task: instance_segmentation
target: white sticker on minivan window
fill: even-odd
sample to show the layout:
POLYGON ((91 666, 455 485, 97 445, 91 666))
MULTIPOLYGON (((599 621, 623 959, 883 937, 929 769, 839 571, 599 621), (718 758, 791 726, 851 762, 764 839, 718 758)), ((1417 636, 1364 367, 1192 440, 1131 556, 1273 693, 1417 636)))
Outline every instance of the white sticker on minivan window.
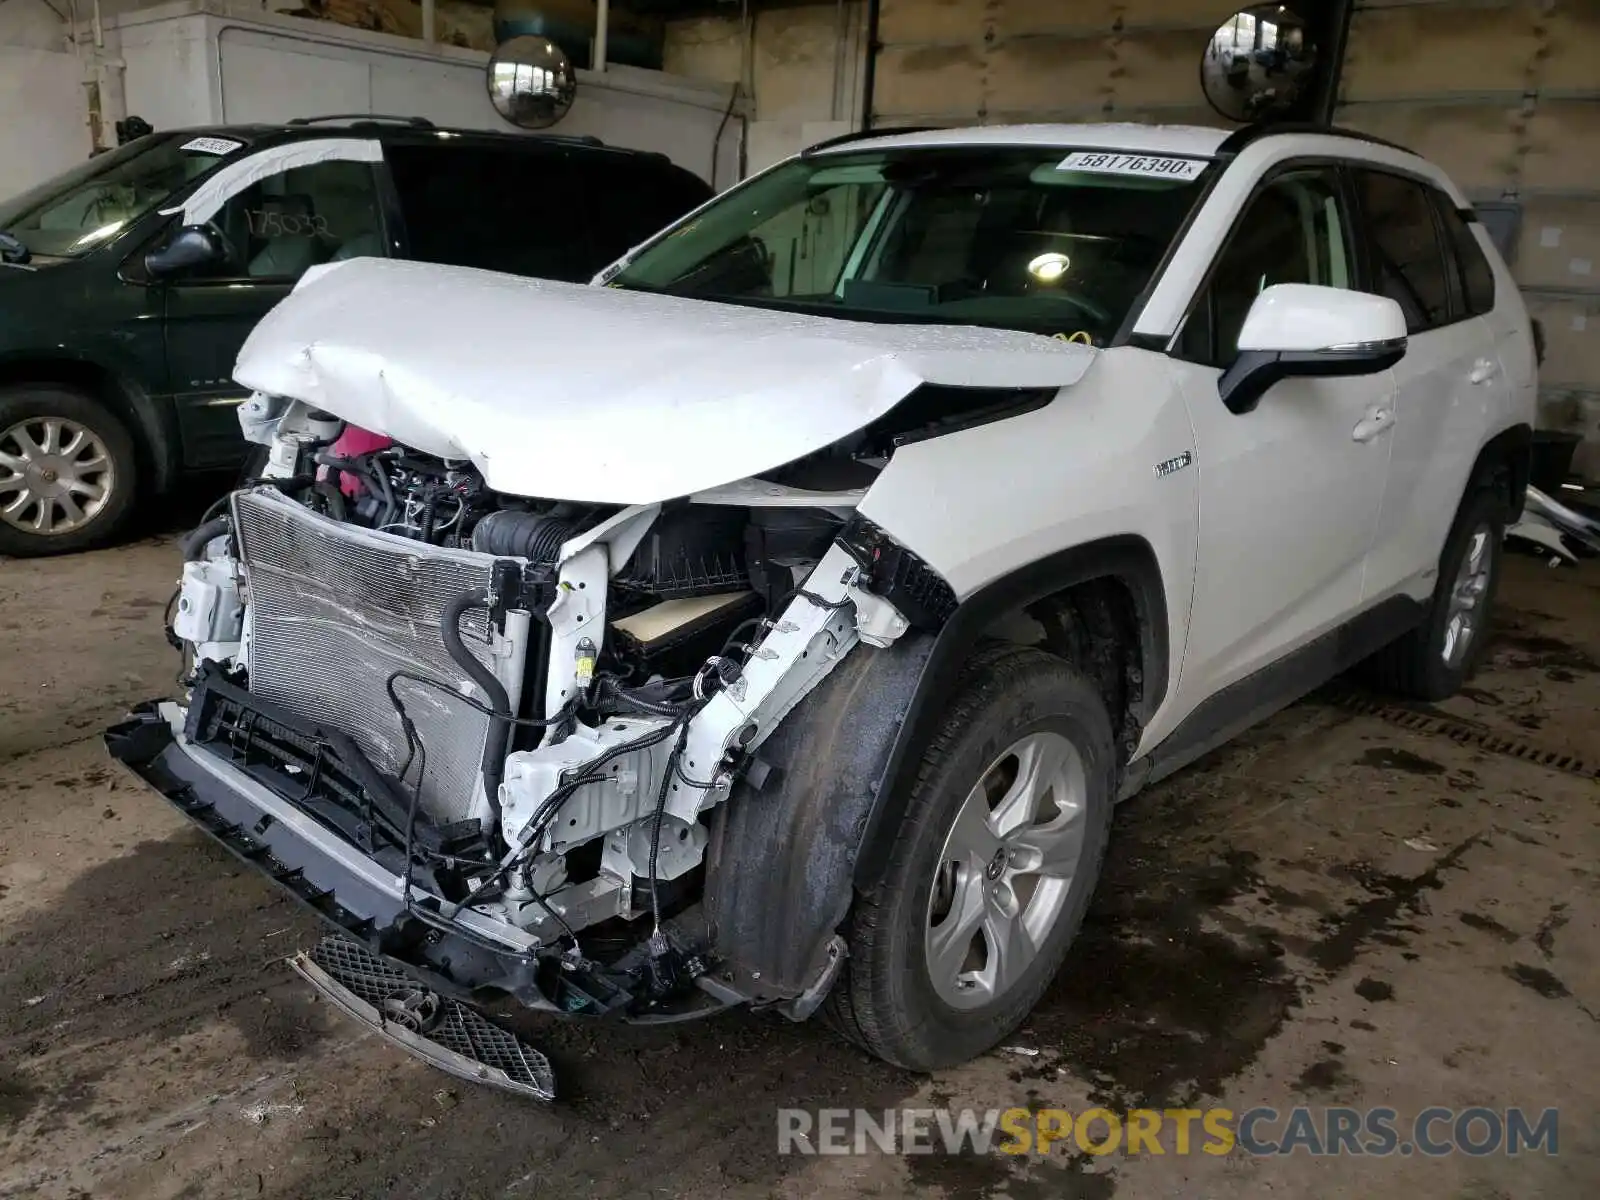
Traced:
POLYGON ((214 155, 227 155, 241 148, 244 143, 221 137, 202 136, 188 140, 179 149, 214 155))
POLYGON ((1205 162, 1199 159, 1122 153, 1081 151, 1070 154, 1058 164, 1057 169, 1097 173, 1127 175, 1178 180, 1193 180, 1204 170, 1205 162))

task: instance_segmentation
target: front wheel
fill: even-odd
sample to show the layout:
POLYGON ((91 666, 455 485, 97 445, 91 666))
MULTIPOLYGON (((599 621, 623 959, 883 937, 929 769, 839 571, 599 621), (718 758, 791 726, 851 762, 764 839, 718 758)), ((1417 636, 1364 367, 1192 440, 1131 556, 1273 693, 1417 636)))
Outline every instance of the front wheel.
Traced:
POLYGON ((1024 1020, 1059 968, 1082 921, 1103 861, 1114 795, 1115 761, 1111 723, 1097 690, 1064 660, 1035 649, 1008 647, 983 654, 969 666, 940 730, 926 751, 881 884, 855 904, 846 934, 850 953, 829 999, 829 1018, 848 1037, 884 1060, 915 1070, 929 1070, 965 1061, 993 1047, 1024 1020))
POLYGON ((77 551, 104 544, 118 532, 130 514, 137 488, 135 448, 126 424, 92 396, 58 385, 34 384, 0 390, 0 553, 22 557, 77 551))

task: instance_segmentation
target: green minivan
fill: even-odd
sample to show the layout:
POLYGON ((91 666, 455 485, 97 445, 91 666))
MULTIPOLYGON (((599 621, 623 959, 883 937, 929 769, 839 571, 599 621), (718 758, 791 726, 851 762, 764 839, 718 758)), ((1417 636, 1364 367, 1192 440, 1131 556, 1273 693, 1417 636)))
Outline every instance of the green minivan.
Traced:
POLYGON ((250 329, 314 265, 361 256, 390 256, 582 283, 648 236, 711 198, 708 184, 661 155, 609 147, 595 139, 439 129, 420 119, 359 117, 151 133, 0 204, 0 555, 27 556, 85 549, 113 538, 141 496, 168 491, 189 472, 237 469, 246 452, 234 410, 245 394, 231 379, 235 357, 250 329))

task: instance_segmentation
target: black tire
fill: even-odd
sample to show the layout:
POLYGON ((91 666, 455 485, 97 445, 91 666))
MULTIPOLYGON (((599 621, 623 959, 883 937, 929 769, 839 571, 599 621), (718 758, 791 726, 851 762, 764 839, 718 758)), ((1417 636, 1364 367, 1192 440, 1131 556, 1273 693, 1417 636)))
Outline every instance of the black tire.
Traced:
POLYGON ((1364 662, 1361 674, 1372 686, 1401 697, 1436 702, 1457 693, 1481 660, 1489 640, 1493 604, 1499 581, 1505 531, 1505 510, 1503 498, 1489 489, 1477 489, 1465 499, 1445 544, 1435 588, 1422 623, 1364 662), (1459 662, 1446 661, 1445 644, 1452 614, 1452 599, 1465 557, 1470 553, 1476 534, 1488 531, 1488 540, 1483 552, 1488 556, 1486 589, 1480 599, 1473 633, 1459 662))
MULTIPOLYGON (((101 402, 80 391, 63 385, 42 383, 0 388, 0 453, 15 453, 21 446, 7 436, 21 426, 35 430, 29 436, 38 443, 43 422, 53 419, 69 422, 90 434, 104 448, 105 469, 84 474, 86 481, 95 480, 110 488, 101 505, 78 524, 54 533, 35 532, 17 525, 37 523, 44 499, 36 499, 17 514, 18 522, 0 517, 0 555, 31 557, 79 551, 106 544, 122 530, 131 514, 139 486, 137 453, 127 425, 101 402)), ((5 491, 7 479, 17 483, 19 472, 0 463, 0 510, 19 500, 20 490, 5 491)), ((51 521, 70 519, 63 508, 51 508, 51 521)), ((39 478, 34 485, 39 487, 54 486, 54 480, 39 478)))
POLYGON ((1115 792, 1115 758, 1112 726, 1095 686, 1064 660, 1036 649, 1004 647, 982 653, 967 668, 937 735, 925 751, 904 818, 895 834, 883 880, 870 895, 859 896, 846 925, 849 954, 827 1000, 826 1017, 840 1033, 879 1058, 922 1072, 966 1061, 996 1045, 1025 1019, 1059 968, 1081 924, 1103 862, 1115 792), (1064 734, 1082 761, 1085 786, 1083 852, 1061 907, 1030 966, 1014 984, 981 1008, 960 1010, 946 1002, 934 988, 926 945, 930 900, 949 831, 966 797, 1006 749, 1028 734, 1046 731, 1064 734))

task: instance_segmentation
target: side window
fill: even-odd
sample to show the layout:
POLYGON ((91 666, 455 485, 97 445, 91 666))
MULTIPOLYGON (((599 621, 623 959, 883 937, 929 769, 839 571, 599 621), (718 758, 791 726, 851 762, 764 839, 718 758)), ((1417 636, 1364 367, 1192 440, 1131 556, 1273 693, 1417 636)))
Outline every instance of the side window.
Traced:
POLYGON ((1305 283, 1349 289, 1354 286, 1346 218, 1335 173, 1319 168, 1292 171, 1273 178, 1249 201, 1183 329, 1179 345, 1184 359, 1224 367, 1236 357, 1238 338, 1251 305, 1267 286, 1284 283, 1305 283))
POLYGON ((603 264, 589 247, 581 224, 588 197, 572 154, 562 148, 434 144, 389 144, 386 156, 397 191, 412 258, 426 262, 471 267, 583 283, 603 264))
POLYGON ((589 201, 585 210, 597 271, 711 198, 711 187, 687 171, 656 160, 597 152, 581 157, 589 201))
POLYGON ((372 166, 368 162, 329 160, 289 169, 257 181, 229 199, 214 219, 227 239, 233 259, 222 272, 230 276, 293 281, 314 265, 362 256, 382 256, 386 253, 372 166))
POLYGON ((1448 261, 1438 236, 1428 189, 1419 182, 1377 171, 1363 170, 1356 172, 1371 260, 1372 291, 1395 300, 1405 313, 1408 331, 1413 334, 1436 328, 1450 322, 1448 261))
POLYGON ((1448 197, 1436 192, 1433 196, 1440 222, 1451 245, 1460 271, 1460 292, 1467 315, 1483 315, 1493 310, 1495 299, 1495 283, 1492 268, 1467 221, 1458 213, 1448 197))

